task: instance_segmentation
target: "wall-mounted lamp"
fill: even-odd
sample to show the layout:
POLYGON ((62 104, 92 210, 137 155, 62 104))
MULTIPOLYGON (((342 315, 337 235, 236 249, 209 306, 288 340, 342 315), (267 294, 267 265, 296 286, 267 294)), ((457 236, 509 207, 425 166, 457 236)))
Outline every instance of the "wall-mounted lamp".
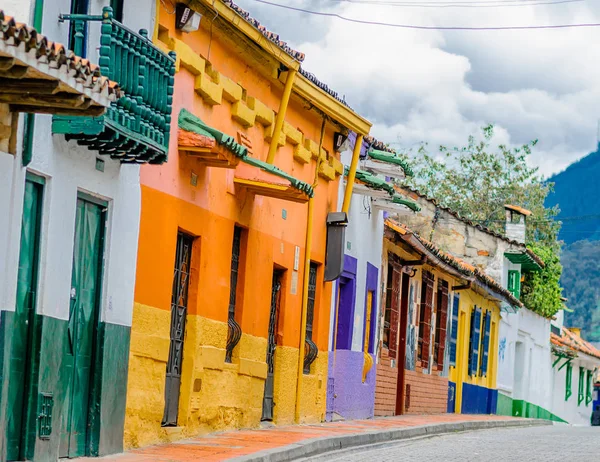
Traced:
POLYGON ((181 3, 177 3, 176 8, 176 29, 188 33, 196 31, 199 29, 201 19, 202 15, 194 11, 185 4, 181 3))

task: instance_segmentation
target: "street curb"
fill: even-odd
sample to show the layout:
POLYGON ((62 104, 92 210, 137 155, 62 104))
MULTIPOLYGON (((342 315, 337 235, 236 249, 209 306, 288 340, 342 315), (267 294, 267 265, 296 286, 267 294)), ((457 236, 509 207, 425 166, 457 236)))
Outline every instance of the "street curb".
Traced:
POLYGON ((509 420, 497 420, 475 421, 451 422, 392 429, 379 430, 362 433, 308 439, 304 441, 287 445, 283 447, 261 451, 250 455, 229 459, 233 462, 279 462, 290 461, 335 451, 382 443, 405 440, 413 438, 458 432, 488 429, 494 428, 523 427, 552 425, 551 421, 539 419, 513 419, 509 420))

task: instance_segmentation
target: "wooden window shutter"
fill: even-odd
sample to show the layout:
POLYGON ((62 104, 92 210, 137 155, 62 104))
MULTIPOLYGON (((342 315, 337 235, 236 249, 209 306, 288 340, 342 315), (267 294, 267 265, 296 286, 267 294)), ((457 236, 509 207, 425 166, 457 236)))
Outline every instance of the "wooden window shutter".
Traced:
POLYGON ((483 339, 483 351, 482 355, 480 372, 482 377, 484 377, 487 375, 489 355, 491 327, 491 311, 487 311, 485 316, 484 323, 485 323, 485 327, 483 339))
POLYGON ((472 376, 476 375, 477 373, 479 358, 480 334, 481 313, 481 309, 475 306, 471 316, 471 337, 470 346, 469 369, 469 375, 472 376))
POLYGON ((390 309, 391 309, 390 326, 389 352, 388 354, 390 359, 397 359, 398 342, 399 334, 398 336, 399 313, 400 297, 401 275, 400 271, 394 267, 392 281, 392 301, 390 309))
POLYGON ((441 289, 440 293, 441 299, 438 305, 440 309, 438 314, 439 318, 437 324, 439 333, 438 334, 439 344, 437 354, 437 360, 438 370, 443 370, 443 366, 446 343, 446 330, 448 310, 448 283, 445 281, 441 281, 441 289))
POLYGON ((431 337, 431 320, 433 309, 433 297, 434 281, 433 276, 430 272, 423 271, 423 284, 425 287, 425 299, 420 302, 425 304, 424 308, 421 312, 424 314, 424 318, 421 322, 422 330, 422 341, 421 364, 424 369, 429 368, 429 361, 431 337))
POLYGON ((572 394, 572 365, 570 362, 567 366, 566 375, 565 396, 565 401, 569 401, 568 400, 572 394))
POLYGON ((579 375, 578 396, 578 407, 583 402, 585 397, 584 394, 584 378, 585 370, 582 366, 579 369, 579 375))
POLYGON ((457 292, 454 296, 453 301, 452 316, 451 329, 449 346, 450 350, 449 355, 449 361, 451 366, 456 366, 457 341, 458 331, 459 306, 460 302, 460 297, 457 292))

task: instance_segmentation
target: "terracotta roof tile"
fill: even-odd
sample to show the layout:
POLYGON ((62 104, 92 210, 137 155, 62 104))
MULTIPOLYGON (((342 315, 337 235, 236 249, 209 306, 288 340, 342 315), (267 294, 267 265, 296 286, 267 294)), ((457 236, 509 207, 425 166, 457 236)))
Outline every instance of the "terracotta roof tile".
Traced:
POLYGON ((291 48, 286 42, 281 40, 279 35, 270 31, 256 19, 252 17, 250 13, 236 4, 231 0, 222 0, 224 4, 228 6, 246 21, 257 29, 268 39, 275 44, 293 58, 299 62, 303 62, 305 58, 305 54, 291 48))
POLYGON ((596 358, 600 359, 600 351, 591 344, 572 332, 568 328, 562 327, 561 330, 561 337, 551 332, 551 343, 555 346, 561 348, 566 348, 572 351, 583 353, 596 358))
POLYGON ((514 306, 523 308, 523 304, 517 299, 510 292, 494 279, 478 268, 440 249, 433 243, 423 238, 415 232, 409 229, 406 225, 398 223, 392 219, 387 219, 385 224, 392 229, 402 235, 412 235, 426 248, 437 257, 444 262, 468 277, 474 277, 481 283, 503 296, 514 306))
POLYGON ((462 216, 457 212, 445 206, 443 206, 434 198, 428 196, 415 189, 403 185, 400 188, 408 191, 413 194, 430 202, 441 210, 445 211, 464 223, 474 227, 483 232, 492 235, 509 243, 523 248, 524 249, 526 248, 524 244, 515 240, 510 239, 503 235, 469 219, 462 216))
POLYGON ((506 209, 514 211, 526 216, 530 216, 532 213, 532 212, 522 207, 514 205, 508 205, 508 204, 504 206, 506 209))
POLYGON ((118 99, 121 93, 118 84, 107 79, 100 79, 101 75, 99 67, 88 60, 76 55, 62 44, 48 40, 45 36, 39 33, 33 28, 25 24, 16 22, 13 17, 7 15, 0 9, 0 40, 8 47, 18 47, 23 46, 26 53, 35 50, 36 58, 39 63, 48 64, 51 68, 59 69, 65 65, 69 76, 82 83, 86 88, 93 89, 95 93, 106 93, 112 101, 118 99))
MULTIPOLYGON (((265 37, 298 62, 301 63, 305 60, 305 54, 290 47, 285 41, 281 40, 279 34, 270 31, 255 18, 251 16, 250 12, 245 10, 231 0, 222 0, 223 4, 229 7, 247 22, 255 27, 265 37)), ((300 67, 299 73, 315 85, 327 93, 338 101, 351 109, 343 96, 341 96, 326 84, 318 79, 315 75, 300 67)))

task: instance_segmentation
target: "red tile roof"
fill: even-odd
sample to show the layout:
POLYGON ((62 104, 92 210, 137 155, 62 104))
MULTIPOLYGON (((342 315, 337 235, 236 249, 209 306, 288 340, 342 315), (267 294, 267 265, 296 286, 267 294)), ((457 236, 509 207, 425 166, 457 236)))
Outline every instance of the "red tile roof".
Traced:
POLYGON ((569 328, 561 327, 561 336, 551 333, 551 342, 555 347, 568 349, 574 352, 579 352, 600 359, 600 351, 590 343, 586 341, 568 329, 569 328))
POLYGON ((405 225, 390 219, 386 219, 385 225, 397 232, 410 246, 411 236, 436 257, 456 270, 468 279, 474 279, 481 285, 488 288, 494 292, 501 295, 505 300, 509 304, 516 307, 523 307, 523 304, 517 299, 510 292, 494 279, 478 268, 440 249, 433 243, 423 238, 411 230, 405 225))
MULTIPOLYGON (((396 189, 405 190, 417 197, 424 199, 430 202, 438 208, 450 214, 459 220, 469 225, 474 227, 483 232, 503 240, 513 245, 521 247, 525 250, 526 248, 525 244, 509 238, 504 235, 462 216, 455 211, 445 206, 441 205, 437 199, 428 196, 415 189, 414 189, 404 185, 396 189)), ((544 262, 536 255, 532 251, 528 250, 527 253, 533 257, 541 266, 544 266, 544 262)), ((409 193, 407 197, 411 197, 409 193)))
POLYGON ((504 206, 505 208, 506 209, 511 210, 526 216, 530 216, 532 213, 532 212, 519 206, 513 205, 508 205, 508 204, 504 206))
MULTIPOLYGON (((255 27, 265 37, 298 62, 301 63, 305 60, 305 54, 292 48, 284 41, 280 37, 277 33, 270 31, 248 12, 231 0, 222 0, 222 3, 229 7, 247 22, 255 27)), ((340 95, 326 84, 318 79, 315 75, 305 70, 301 67, 298 72, 315 85, 343 104, 351 109, 345 100, 344 96, 340 95)))
POLYGON ((120 90, 118 84, 101 75, 99 67, 88 60, 75 55, 72 51, 66 49, 64 45, 51 41, 31 27, 25 24, 16 22, 13 17, 7 15, 0 9, 0 43, 3 55, 8 54, 19 60, 30 57, 33 52, 35 56, 34 60, 29 59, 23 63, 48 76, 56 78, 68 85, 74 80, 76 84, 81 84, 87 92, 106 97, 112 102, 120 97, 120 90))

